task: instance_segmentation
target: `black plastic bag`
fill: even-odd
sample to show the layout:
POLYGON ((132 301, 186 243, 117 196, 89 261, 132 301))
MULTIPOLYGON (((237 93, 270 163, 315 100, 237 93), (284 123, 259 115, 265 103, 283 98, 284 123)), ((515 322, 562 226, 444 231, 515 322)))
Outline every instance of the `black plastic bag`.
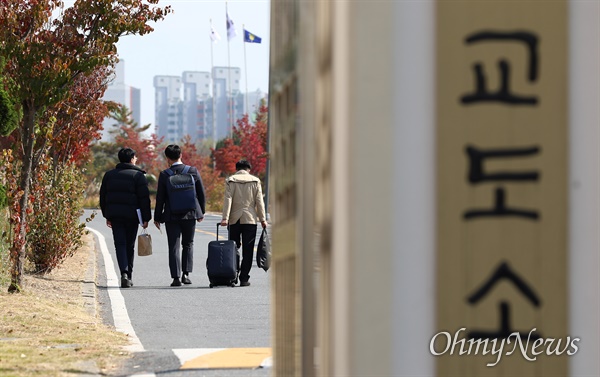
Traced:
POLYGON ((263 269, 266 271, 270 268, 271 260, 271 248, 269 238, 266 229, 263 228, 258 244, 256 258, 256 262, 258 267, 263 269))

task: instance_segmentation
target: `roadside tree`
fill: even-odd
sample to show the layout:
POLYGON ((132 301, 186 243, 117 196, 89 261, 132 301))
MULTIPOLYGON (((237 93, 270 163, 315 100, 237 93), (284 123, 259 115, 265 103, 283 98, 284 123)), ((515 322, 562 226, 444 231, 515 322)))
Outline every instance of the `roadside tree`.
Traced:
MULTIPOLYGON (((141 126, 133 119, 132 114, 126 107, 120 107, 111 115, 117 122, 117 128, 113 131, 115 143, 115 154, 121 147, 129 147, 136 151, 138 158, 138 163, 142 169, 146 170, 152 177, 156 177, 160 168, 164 163, 164 159, 161 154, 156 151, 164 138, 159 138, 154 134, 147 137, 142 134, 151 127, 151 124, 141 126)), ((151 183, 156 181, 150 178, 151 183)))
MULTIPOLYGON (((161 20, 170 10, 169 6, 163 9, 157 6, 159 0, 111 0, 77 1, 66 9, 62 0, 12 0, 0 2, 0 55, 5 59, 2 71, 7 78, 5 88, 15 103, 16 111, 22 113, 22 119, 16 131, 17 135, 14 151, 21 163, 16 176, 17 183, 11 195, 12 203, 11 219, 13 227, 13 236, 11 250, 11 282, 8 288, 9 293, 21 291, 22 285, 23 264, 26 252, 26 239, 30 209, 32 175, 50 148, 54 129, 58 122, 49 115, 59 104, 69 99, 80 76, 89 77, 105 66, 111 72, 117 60, 116 44, 121 36, 130 34, 145 35, 153 30, 147 22, 161 20)), ((81 111, 74 107, 73 112, 81 111)))
POLYGON ((192 142, 191 137, 187 134, 181 141, 180 146, 183 152, 183 160, 185 164, 194 166, 198 169, 202 179, 206 197, 206 211, 218 211, 222 203, 224 191, 224 183, 221 177, 220 171, 213 169, 211 159, 207 152, 203 146, 192 142))
POLYGON ((89 144, 100 136, 99 132, 102 121, 108 113, 109 105, 102 100, 109 67, 100 67, 90 74, 77 76, 68 96, 43 114, 40 123, 53 123, 51 139, 46 150, 42 154, 36 169, 32 171, 31 208, 34 214, 28 222, 28 231, 26 236, 27 250, 27 259, 32 262, 35 273, 47 273, 62 263, 64 259, 72 255, 82 243, 81 239, 85 231, 85 225, 79 223, 85 181, 82 177, 82 167, 89 159, 91 155, 89 144))
POLYGON ((243 155, 243 152, 240 146, 235 144, 233 139, 229 138, 226 138, 220 147, 213 151, 213 157, 215 161, 215 166, 216 170, 220 171, 225 175, 230 175, 235 173, 235 163, 241 159, 243 155))
POLYGON ((221 171, 226 175, 235 174, 235 164, 239 159, 243 158, 249 161, 253 167, 253 173, 263 179, 266 171, 267 151, 267 130, 268 108, 263 101, 259 109, 256 114, 256 119, 254 124, 251 123, 247 114, 242 118, 237 121, 237 125, 233 130, 233 138, 225 138, 213 152, 216 168, 221 171))
POLYGON ((131 147, 138 154, 140 166, 148 172, 148 178, 151 188, 155 183, 156 171, 161 164, 162 158, 155 152, 162 139, 153 134, 148 138, 143 136, 143 132, 149 129, 151 125, 139 126, 134 120, 131 112, 127 107, 111 102, 106 104, 110 107, 110 117, 115 121, 107 131, 112 137, 113 141, 99 141, 92 144, 90 149, 91 157, 85 166, 86 187, 85 194, 88 205, 98 205, 99 201, 98 195, 103 174, 114 167, 118 163, 117 154, 121 147, 131 147))

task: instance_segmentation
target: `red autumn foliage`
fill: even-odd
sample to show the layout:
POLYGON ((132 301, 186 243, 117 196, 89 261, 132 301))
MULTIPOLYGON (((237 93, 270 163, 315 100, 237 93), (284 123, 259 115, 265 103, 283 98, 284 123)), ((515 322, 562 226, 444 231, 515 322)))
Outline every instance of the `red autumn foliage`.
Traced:
POLYGON ((224 145, 216 150, 213 151, 213 156, 215 161, 216 169, 228 175, 235 173, 235 166, 236 162, 242 158, 242 150, 239 145, 235 145, 233 140, 230 138, 224 139, 224 145))
POLYGON ((201 177, 205 191, 206 199, 206 211, 219 211, 222 205, 224 192, 224 184, 219 170, 213 169, 211 157, 207 155, 203 152, 198 144, 193 142, 190 136, 186 135, 181 141, 179 145, 182 150, 182 159, 183 163, 193 166, 197 168, 201 177))
POLYGON ((233 131, 233 139, 229 138, 225 139, 222 147, 213 151, 213 156, 215 160, 217 169, 228 175, 235 173, 235 163, 243 158, 249 161, 252 166, 252 173, 264 179, 266 171, 267 153, 267 125, 268 107, 262 104, 256 115, 256 120, 254 124, 250 123, 249 118, 247 114, 242 118, 237 121, 237 125, 233 131))
POLYGON ((205 188, 206 200, 206 211, 220 212, 222 208, 224 196, 224 181, 219 170, 214 169, 210 166, 212 160, 210 156, 204 156, 202 166, 200 169, 200 174, 205 188))
POLYGON ((183 139, 179 145, 182 151, 182 160, 185 164, 196 167, 200 172, 206 163, 205 155, 203 156, 196 144, 191 141, 191 137, 187 134, 183 139))
POLYGON ((64 101, 59 103, 51 111, 45 112, 43 122, 51 122, 53 117, 56 122, 51 131, 52 132, 49 155, 53 158, 55 164, 73 163, 77 166, 83 166, 89 159, 91 154, 90 143, 99 138, 103 119, 108 115, 110 106, 101 99, 106 88, 106 78, 109 73, 108 67, 99 67, 89 74, 76 77, 68 97, 64 101))
MULTIPOLYGON (((145 35, 153 30, 149 23, 160 21, 171 9, 154 6, 158 1, 128 0, 109 0, 77 1, 67 8, 60 0, 12 0, 2 2, 0 14, 0 54, 3 58, 1 70, 5 78, 6 90, 23 116, 19 127, 15 130, 16 140, 14 147, 15 157, 22 162, 16 175, 17 186, 12 194, 11 216, 13 228, 13 236, 10 254, 11 266, 11 281, 8 292, 17 292, 21 290, 28 224, 33 176, 39 164, 48 154, 55 126, 60 127, 60 117, 51 117, 52 112, 58 114, 65 101, 75 101, 82 106, 63 107, 67 115, 71 112, 85 112, 87 102, 74 100, 81 77, 92 75, 105 68, 111 71, 116 61, 116 44, 121 36, 130 34, 145 35)), ((78 140, 68 138, 60 142, 77 145, 78 140)), ((53 150, 58 154, 58 147, 53 150)), ((72 126, 74 122, 66 121, 72 126)))
POLYGON ((160 157, 162 155, 158 149, 159 144, 162 142, 162 138, 157 138, 154 134, 149 138, 144 138, 142 134, 136 128, 129 125, 122 125, 120 128, 120 134, 115 137, 115 143, 121 148, 129 147, 135 151, 138 158, 137 164, 143 169, 153 174, 160 171, 161 166, 164 165, 164 159, 160 157))

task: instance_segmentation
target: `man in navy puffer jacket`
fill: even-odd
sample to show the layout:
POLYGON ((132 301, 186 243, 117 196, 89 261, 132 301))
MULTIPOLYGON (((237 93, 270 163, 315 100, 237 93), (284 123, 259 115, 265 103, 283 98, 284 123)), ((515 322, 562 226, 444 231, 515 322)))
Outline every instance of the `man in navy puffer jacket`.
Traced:
POLYGON ((100 191, 100 204, 103 215, 106 219, 107 226, 112 229, 116 253, 121 275, 121 288, 127 288, 132 286, 132 273, 136 241, 139 221, 137 213, 137 209, 141 210, 142 227, 147 228, 151 215, 150 200, 147 180, 145 176, 145 171, 135 165, 137 158, 134 151, 130 148, 124 148, 119 151, 118 156, 120 163, 116 165, 115 169, 109 171, 104 175, 100 191))

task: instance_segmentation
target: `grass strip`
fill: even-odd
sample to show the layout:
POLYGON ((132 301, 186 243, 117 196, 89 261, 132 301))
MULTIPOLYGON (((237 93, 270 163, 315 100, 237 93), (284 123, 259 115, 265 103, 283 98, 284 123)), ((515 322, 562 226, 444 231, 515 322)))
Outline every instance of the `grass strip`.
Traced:
POLYGON ((122 347, 128 344, 127 336, 118 332, 102 323, 101 317, 91 315, 85 310, 81 290, 89 254, 94 246, 92 235, 86 235, 84 246, 72 257, 66 260, 59 268, 47 275, 41 276, 25 276, 24 293, 12 294, 7 293, 7 286, 0 286, 0 375, 17 377, 32 376, 71 376, 79 374, 112 374, 125 359, 130 356, 122 347))

